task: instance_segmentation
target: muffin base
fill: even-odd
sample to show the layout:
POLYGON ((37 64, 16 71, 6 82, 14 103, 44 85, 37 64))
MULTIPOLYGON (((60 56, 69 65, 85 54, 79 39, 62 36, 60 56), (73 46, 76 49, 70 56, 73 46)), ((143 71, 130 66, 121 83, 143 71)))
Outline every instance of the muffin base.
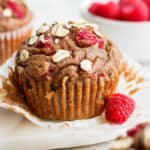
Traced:
POLYGON ((90 118, 102 114, 103 111, 105 107, 105 99, 115 91, 118 82, 118 78, 115 78, 112 82, 106 83, 105 84, 103 78, 98 78, 100 79, 95 78, 91 79, 92 78, 85 78, 83 81, 79 80, 74 83, 70 82, 68 77, 67 76, 63 78, 61 88, 57 91, 49 90, 49 85, 51 81, 49 77, 43 80, 38 81, 34 79, 26 80, 23 83, 23 90, 26 96, 25 98, 27 104, 32 111, 34 113, 40 117, 40 118, 54 120, 73 120, 90 118), (109 88, 107 90, 104 88, 109 88))

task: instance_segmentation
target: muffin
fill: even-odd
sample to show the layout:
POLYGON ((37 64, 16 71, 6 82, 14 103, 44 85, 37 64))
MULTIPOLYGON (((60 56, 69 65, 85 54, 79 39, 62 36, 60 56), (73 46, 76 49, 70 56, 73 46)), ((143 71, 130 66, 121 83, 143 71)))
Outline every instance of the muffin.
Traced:
POLYGON ((31 34, 31 26, 32 14, 31 12, 22 0, 0 0, 0 64, 4 63, 6 59, 10 57, 14 51, 20 47, 22 42, 23 41, 29 38, 31 34))
POLYGON ((116 46, 97 31, 95 26, 86 22, 71 22, 71 21, 66 24, 56 23, 49 25, 45 23, 36 31, 36 35, 31 37, 25 42, 23 44, 16 56, 16 63, 15 70, 13 73, 13 80, 15 85, 24 96, 24 100, 31 111, 41 118, 53 120, 72 120, 90 118, 101 114, 105 108, 105 102, 110 95, 115 92, 119 78, 125 66, 122 56, 116 46))

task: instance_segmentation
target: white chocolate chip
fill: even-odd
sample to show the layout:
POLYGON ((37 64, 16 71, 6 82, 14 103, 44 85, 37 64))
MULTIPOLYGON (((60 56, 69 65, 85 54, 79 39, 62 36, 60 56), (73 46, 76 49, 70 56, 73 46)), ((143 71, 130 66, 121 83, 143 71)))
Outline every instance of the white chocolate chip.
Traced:
POLYGON ((99 37, 103 37, 103 36, 100 32, 95 29, 93 30, 95 34, 99 37))
POLYGON ((24 68, 20 66, 19 67, 18 65, 17 70, 20 75, 24 70, 24 68))
POLYGON ((29 56, 29 52, 27 50, 23 49, 22 51, 21 49, 20 56, 20 60, 22 61, 26 61, 27 60, 29 56))
POLYGON ((92 69, 92 65, 93 65, 91 61, 87 59, 83 59, 85 60, 81 61, 80 65, 81 69, 83 69, 85 71, 90 72, 92 69))
POLYGON ((38 38, 37 36, 34 36, 30 38, 28 42, 29 45, 33 45, 37 42, 38 38))
POLYGON ((7 8, 3 10, 3 16, 6 17, 11 17, 12 15, 12 10, 8 8, 7 8))
POLYGON ((50 29, 48 25, 45 24, 43 25, 37 30, 37 34, 42 34, 46 32, 50 29))
POLYGON ((64 28, 62 24, 57 23, 57 24, 54 25, 51 30, 52 35, 58 37, 65 37, 69 32, 69 30, 64 28))
POLYGON ((53 62, 57 63, 68 57, 70 57, 70 52, 67 50, 58 50, 52 57, 53 62))
POLYGON ((45 40, 44 35, 42 35, 39 37, 39 41, 42 41, 40 42, 45 43, 45 40))
POLYGON ((60 40, 57 38, 56 38, 54 42, 56 44, 58 44, 60 40))

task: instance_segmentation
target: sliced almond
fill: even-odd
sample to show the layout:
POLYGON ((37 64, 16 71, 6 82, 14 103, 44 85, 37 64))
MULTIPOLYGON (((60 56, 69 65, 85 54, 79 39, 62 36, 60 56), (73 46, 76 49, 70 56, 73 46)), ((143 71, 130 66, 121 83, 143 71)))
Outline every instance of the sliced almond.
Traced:
POLYGON ((93 28, 96 29, 97 29, 97 25, 95 24, 91 24, 84 20, 79 20, 78 22, 72 23, 72 26, 75 27, 80 28, 84 28, 88 26, 93 28))
POLYGON ((20 66, 17 66, 17 70, 20 75, 24 70, 24 68, 20 66))
POLYGON ((70 52, 67 50, 58 50, 52 57, 53 62, 57 63, 63 60, 68 57, 70 57, 70 52))
POLYGON ((100 33, 100 32, 95 29, 93 30, 96 35, 101 38, 104 36, 100 33))
POLYGON ((3 10, 3 16, 6 17, 11 17, 12 15, 12 10, 8 8, 7 8, 3 10))
POLYGON ((51 32, 53 36, 60 37, 65 37, 69 32, 69 30, 64 28, 62 24, 56 23, 58 24, 55 24, 52 28, 51 32))
POLYGON ((60 40, 57 38, 54 40, 55 45, 56 44, 58 44, 60 40))
POLYGON ((40 42, 45 43, 45 41, 44 34, 43 34, 39 37, 39 41, 42 41, 40 42))
POLYGON ((42 34, 48 31, 50 28, 48 25, 45 24, 43 25, 36 31, 37 35, 42 34))
POLYGON ((37 42, 38 38, 37 36, 34 36, 30 38, 28 42, 29 45, 33 45, 37 42))
POLYGON ((21 49, 20 56, 20 60, 22 61, 26 61, 27 60, 29 56, 29 52, 27 50, 23 49, 22 51, 21 49))
POLYGON ((82 70, 89 72, 92 70, 92 66, 93 64, 90 60, 86 59, 85 58, 82 62, 81 60, 80 66, 82 70))

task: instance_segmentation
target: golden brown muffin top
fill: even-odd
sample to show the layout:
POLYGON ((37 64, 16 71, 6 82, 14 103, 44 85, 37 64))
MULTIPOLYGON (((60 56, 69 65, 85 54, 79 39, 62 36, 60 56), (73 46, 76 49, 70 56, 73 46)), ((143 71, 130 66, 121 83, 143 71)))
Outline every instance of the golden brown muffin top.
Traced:
POLYGON ((24 2, 25 1, 19 0, 0 0, 0 32, 5 32, 14 30, 19 28, 30 22, 32 18, 32 14, 31 12, 24 2))
POLYGON ((78 22, 68 22, 67 24, 55 23, 51 25, 44 24, 36 31, 36 35, 32 37, 25 42, 22 46, 19 52, 18 52, 16 61, 17 65, 16 69, 20 75, 24 78, 31 78, 40 79, 47 76, 53 80, 52 86, 58 87, 64 77, 68 77, 71 82, 85 78, 105 78, 106 81, 113 77, 117 75, 123 66, 123 62, 121 54, 115 46, 101 34, 97 30, 96 26, 88 23, 84 21, 78 22))

